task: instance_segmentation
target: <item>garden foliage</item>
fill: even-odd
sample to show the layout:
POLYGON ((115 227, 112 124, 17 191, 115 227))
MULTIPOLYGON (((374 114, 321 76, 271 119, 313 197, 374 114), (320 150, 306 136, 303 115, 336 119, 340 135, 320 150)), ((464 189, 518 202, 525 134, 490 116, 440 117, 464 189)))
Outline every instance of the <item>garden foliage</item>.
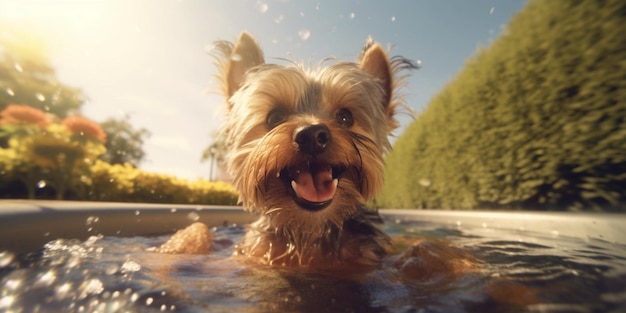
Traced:
POLYGON ((237 201, 237 194, 228 183, 198 180, 193 182, 167 175, 144 172, 127 163, 123 164, 111 164, 98 159, 106 150, 106 134, 98 124, 78 116, 70 116, 61 120, 50 114, 29 106, 10 104, 0 112, 0 195, 4 198, 45 198, 106 201, 172 203, 185 204, 213 204, 234 205, 237 201))
POLYGON ((429 104, 394 145, 394 149, 386 159, 385 187, 377 201, 377 206, 388 207, 463 209, 484 208, 558 210, 625 210, 626 204, 626 60, 626 1, 531 0, 511 21, 502 35, 487 48, 479 49, 460 72, 429 104))

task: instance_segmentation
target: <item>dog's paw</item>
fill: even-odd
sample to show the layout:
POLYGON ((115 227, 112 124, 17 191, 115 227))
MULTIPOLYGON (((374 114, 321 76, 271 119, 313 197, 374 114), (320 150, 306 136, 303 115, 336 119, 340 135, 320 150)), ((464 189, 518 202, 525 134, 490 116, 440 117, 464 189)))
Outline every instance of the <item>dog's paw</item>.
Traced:
POLYGON ((396 258, 392 266, 398 271, 403 280, 415 282, 425 282, 448 281, 452 280, 462 275, 476 270, 478 262, 470 253, 463 249, 452 245, 451 243, 443 240, 420 240, 415 242, 396 258))
POLYGON ((204 254, 209 253, 212 249, 212 240, 214 236, 209 230, 205 224, 197 222, 183 229, 178 231, 166 242, 160 246, 152 249, 151 250, 155 252, 170 254, 204 254))

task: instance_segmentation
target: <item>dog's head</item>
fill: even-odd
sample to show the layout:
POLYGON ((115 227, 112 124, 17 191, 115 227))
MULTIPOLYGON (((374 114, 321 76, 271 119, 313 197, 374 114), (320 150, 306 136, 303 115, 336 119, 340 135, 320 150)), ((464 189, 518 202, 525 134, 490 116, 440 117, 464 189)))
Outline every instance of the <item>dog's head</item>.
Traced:
POLYGON ((401 78, 396 77, 397 72, 412 65, 407 60, 400 58, 389 59, 383 47, 368 40, 357 63, 339 62, 309 70, 295 64, 288 67, 265 63, 263 53, 253 38, 244 32, 234 45, 228 42, 217 42, 217 61, 220 71, 221 88, 227 100, 228 113, 223 133, 229 151, 227 165, 244 208, 272 217, 273 226, 324 230, 327 223, 339 226, 361 206, 373 198, 383 185, 383 154, 390 146, 387 136, 399 125, 393 117, 402 101, 396 93, 401 78))

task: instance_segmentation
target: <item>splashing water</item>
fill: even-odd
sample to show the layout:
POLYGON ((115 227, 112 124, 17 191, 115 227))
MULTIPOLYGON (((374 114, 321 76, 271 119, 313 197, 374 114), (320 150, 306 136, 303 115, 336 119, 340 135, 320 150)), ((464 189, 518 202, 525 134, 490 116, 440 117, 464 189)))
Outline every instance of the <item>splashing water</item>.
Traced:
POLYGON ((5 252, 0 253, 0 275, 0 311, 28 312, 32 310, 93 312, 118 311, 207 311, 230 311, 263 312, 274 311, 307 312, 331 311, 342 312, 513 312, 527 311, 618 312, 626 309, 626 261, 625 246, 596 239, 545 235, 522 230, 506 230, 491 228, 487 221, 472 228, 461 223, 439 224, 386 216, 386 230, 394 239, 437 238, 451 241, 483 261, 480 271, 468 274, 452 281, 400 283, 377 271, 363 281, 351 281, 274 267, 253 265, 230 258, 236 242, 240 241, 245 231, 242 225, 212 228, 215 235, 213 253, 206 255, 164 255, 151 252, 147 249, 162 244, 169 236, 123 238, 94 236, 84 241, 57 239, 47 244, 40 253, 23 256, 10 256, 5 252))

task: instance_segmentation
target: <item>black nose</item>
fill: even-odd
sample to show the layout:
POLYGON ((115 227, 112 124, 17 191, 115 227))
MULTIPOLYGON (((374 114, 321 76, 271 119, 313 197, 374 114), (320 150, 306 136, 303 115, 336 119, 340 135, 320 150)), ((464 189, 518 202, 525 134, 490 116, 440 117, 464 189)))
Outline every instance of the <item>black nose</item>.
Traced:
POLYGON ((295 140, 298 145, 301 152, 313 156, 322 153, 325 149, 331 142, 331 137, 330 132, 327 126, 323 124, 317 124, 308 126, 299 130, 295 137, 295 140))

